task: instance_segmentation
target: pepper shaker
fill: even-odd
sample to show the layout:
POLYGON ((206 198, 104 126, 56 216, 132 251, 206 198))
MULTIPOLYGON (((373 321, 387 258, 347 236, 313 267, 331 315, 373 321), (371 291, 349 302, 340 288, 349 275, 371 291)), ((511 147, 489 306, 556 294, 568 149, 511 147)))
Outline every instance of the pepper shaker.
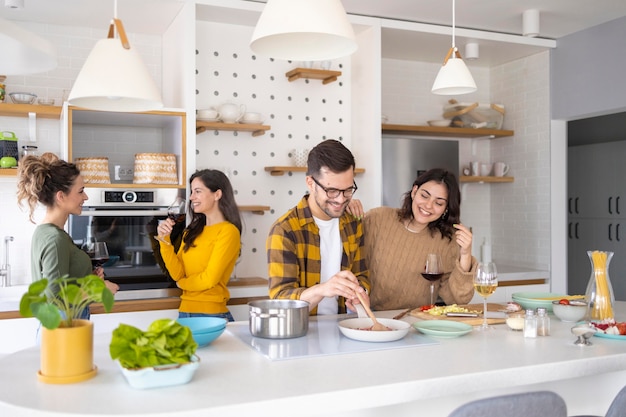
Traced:
POLYGON ((546 308, 541 307, 537 309, 537 336, 550 336, 550 318, 547 314, 546 308))

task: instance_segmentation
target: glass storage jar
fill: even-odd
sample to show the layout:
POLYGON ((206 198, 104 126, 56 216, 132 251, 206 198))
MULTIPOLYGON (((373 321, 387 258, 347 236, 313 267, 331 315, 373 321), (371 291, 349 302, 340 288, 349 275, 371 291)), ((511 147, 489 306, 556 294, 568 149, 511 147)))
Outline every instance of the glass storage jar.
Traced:
POLYGON ((614 253, 609 251, 587 251, 591 264, 591 274, 585 295, 589 311, 589 319, 595 321, 614 320, 614 312, 613 308, 615 301, 614 293, 609 276, 609 265, 614 253))

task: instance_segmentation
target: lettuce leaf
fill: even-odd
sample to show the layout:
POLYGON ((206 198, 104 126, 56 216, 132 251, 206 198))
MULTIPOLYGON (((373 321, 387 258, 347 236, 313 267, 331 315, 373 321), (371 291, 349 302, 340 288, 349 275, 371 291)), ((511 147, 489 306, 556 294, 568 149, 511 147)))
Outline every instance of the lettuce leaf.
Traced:
POLYGON ((122 323, 114 330, 109 348, 111 358, 119 361, 124 368, 133 369, 176 363, 186 363, 190 361, 197 348, 197 344, 194 340, 190 329, 171 319, 158 319, 152 323, 145 332, 133 326, 122 323))

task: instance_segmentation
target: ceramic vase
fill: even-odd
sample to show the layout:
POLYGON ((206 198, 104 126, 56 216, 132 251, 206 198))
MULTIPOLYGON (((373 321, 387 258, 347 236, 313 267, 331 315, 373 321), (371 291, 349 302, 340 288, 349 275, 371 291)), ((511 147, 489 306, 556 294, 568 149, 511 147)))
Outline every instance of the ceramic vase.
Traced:
POLYGON ((73 327, 62 327, 52 330, 41 327, 41 340, 40 369, 38 375, 40 381, 53 384, 66 384, 80 382, 91 378, 96 375, 97 370, 93 362, 93 323, 88 320, 73 320, 73 327))

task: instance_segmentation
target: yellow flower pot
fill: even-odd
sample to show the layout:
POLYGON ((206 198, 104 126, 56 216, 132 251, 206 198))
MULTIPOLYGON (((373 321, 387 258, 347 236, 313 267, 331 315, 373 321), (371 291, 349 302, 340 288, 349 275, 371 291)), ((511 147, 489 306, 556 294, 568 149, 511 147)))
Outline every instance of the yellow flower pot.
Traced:
POLYGON ((40 370, 37 375, 40 381, 53 384, 67 384, 80 382, 96 376, 97 370, 93 363, 93 323, 88 320, 74 320, 74 327, 61 327, 51 330, 42 327, 41 343, 40 370))

